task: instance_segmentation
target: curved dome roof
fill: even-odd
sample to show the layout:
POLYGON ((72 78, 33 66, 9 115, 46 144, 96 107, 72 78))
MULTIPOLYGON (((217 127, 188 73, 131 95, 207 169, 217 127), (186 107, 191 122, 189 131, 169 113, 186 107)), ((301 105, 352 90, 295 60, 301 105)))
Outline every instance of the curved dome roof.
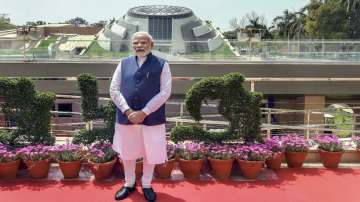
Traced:
POLYGON ((191 9, 184 7, 165 5, 150 5, 148 6, 141 6, 132 8, 128 11, 128 15, 133 17, 137 17, 146 18, 155 16, 162 17, 183 18, 189 17, 193 15, 193 13, 191 9))

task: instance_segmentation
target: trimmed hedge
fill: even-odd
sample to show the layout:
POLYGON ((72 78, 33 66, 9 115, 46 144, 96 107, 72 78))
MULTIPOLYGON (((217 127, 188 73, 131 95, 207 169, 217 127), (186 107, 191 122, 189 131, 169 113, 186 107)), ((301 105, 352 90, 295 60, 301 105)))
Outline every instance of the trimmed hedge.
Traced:
POLYGON ((97 118, 98 108, 98 92, 97 81, 95 77, 90 75, 90 74, 85 73, 78 76, 78 85, 81 92, 81 99, 82 103, 81 106, 83 111, 83 115, 84 121, 88 121, 93 120, 97 118))
POLYGON ((97 141, 104 142, 112 142, 113 138, 113 132, 112 132, 107 128, 96 128, 92 130, 86 130, 84 129, 79 131, 74 137, 72 141, 72 143, 76 144, 80 144, 89 145, 95 142, 99 142, 97 141))
POLYGON ((0 78, 0 96, 3 96, 5 102, 2 106, 2 111, 7 119, 10 120, 15 121, 17 126, 17 130, 10 132, 3 132, 0 136, 0 142, 13 146, 17 146, 29 144, 42 144, 51 145, 55 143, 55 138, 50 134, 51 110, 54 104, 56 94, 48 92, 41 92, 35 91, 33 81, 27 78, 10 79, 8 78, 0 78))
POLYGON ((73 143, 79 144, 81 143, 86 144, 90 144, 97 141, 101 141, 112 142, 114 133, 116 112, 116 108, 114 102, 110 101, 107 106, 98 106, 98 90, 97 81, 95 77, 89 74, 85 73, 78 76, 78 85, 81 92, 82 100, 82 109, 84 121, 89 121, 99 119, 103 119, 107 127, 100 129, 86 130, 82 130, 74 136, 73 143))
POLYGON ((199 121, 202 119, 201 112, 201 106, 203 102, 207 103, 208 100, 219 100, 218 111, 223 117, 229 121, 229 126, 225 132, 207 132, 195 126, 176 126, 171 132, 171 139, 174 141, 193 140, 206 141, 221 142, 229 140, 241 140, 249 142, 261 141, 260 135, 261 115, 261 105, 262 95, 258 93, 253 93, 249 92, 243 87, 244 77, 239 73, 230 73, 220 77, 211 77, 203 79, 193 85, 186 94, 185 99, 185 103, 188 111, 195 121, 199 121))

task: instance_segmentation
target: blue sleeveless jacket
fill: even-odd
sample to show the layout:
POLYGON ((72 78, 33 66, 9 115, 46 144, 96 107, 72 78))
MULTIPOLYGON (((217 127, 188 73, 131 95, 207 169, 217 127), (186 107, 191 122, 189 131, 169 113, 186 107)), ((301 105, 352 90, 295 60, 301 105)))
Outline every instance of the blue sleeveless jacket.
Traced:
MULTIPOLYGON (((160 79, 165 60, 153 55, 150 53, 145 61, 139 69, 137 61, 137 56, 131 56, 126 58, 121 61, 121 82, 120 91, 124 97, 128 104, 131 109, 136 111, 138 110, 142 110, 146 105, 154 96, 160 92, 160 79)), ((163 104, 158 110, 148 115, 144 120, 142 124, 150 126, 155 125, 164 124, 166 120, 165 113, 165 104, 163 104)), ((116 108, 117 123, 124 124, 133 124, 127 119, 126 115, 122 113, 120 109, 116 108)))

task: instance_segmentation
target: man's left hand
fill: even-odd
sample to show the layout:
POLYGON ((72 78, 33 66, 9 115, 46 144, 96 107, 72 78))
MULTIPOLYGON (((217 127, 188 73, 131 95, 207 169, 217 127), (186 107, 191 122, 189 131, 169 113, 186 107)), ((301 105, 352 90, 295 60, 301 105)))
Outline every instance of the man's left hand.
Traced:
POLYGON ((141 111, 136 111, 134 112, 133 112, 130 114, 128 118, 132 123, 137 124, 142 123, 146 117, 147 116, 145 112, 141 111))

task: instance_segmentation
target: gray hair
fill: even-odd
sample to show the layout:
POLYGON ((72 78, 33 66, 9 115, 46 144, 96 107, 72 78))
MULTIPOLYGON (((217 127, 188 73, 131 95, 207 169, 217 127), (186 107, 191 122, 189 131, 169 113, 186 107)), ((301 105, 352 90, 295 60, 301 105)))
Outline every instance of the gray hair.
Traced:
POLYGON ((133 41, 135 37, 140 36, 145 36, 147 39, 148 37, 148 39, 151 43, 155 42, 153 41, 153 37, 147 32, 143 31, 139 31, 139 32, 134 33, 132 36, 131 40, 133 41))

